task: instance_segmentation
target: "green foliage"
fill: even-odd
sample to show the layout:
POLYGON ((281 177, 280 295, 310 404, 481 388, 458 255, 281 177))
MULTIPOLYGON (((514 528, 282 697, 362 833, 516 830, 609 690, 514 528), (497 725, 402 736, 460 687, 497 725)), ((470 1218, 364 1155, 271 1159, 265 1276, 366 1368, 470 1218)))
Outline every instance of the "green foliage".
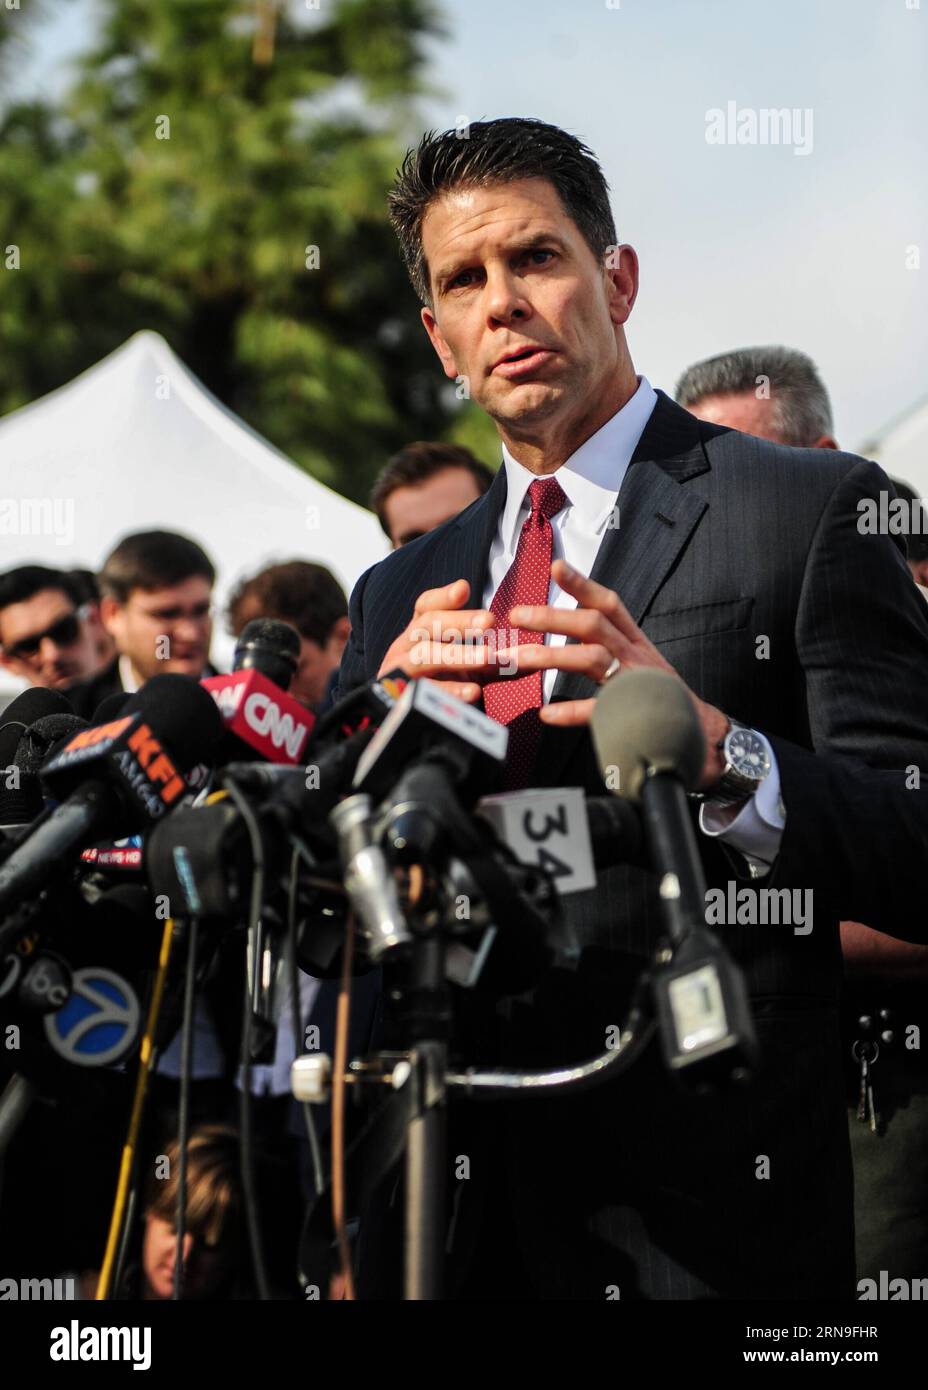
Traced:
POLYGON ((439 31, 430 0, 321 0, 319 10, 254 0, 104 0, 102 33, 59 107, 38 101, 9 108, 0 121, 0 339, 5 349, 0 411, 8 411, 67 381, 143 327, 157 329, 218 397, 313 474, 362 502, 386 456, 413 438, 487 436, 470 407, 454 401, 427 341, 386 215, 386 191, 414 127, 415 97, 423 90, 424 40, 439 31), (253 43, 262 12, 273 28, 273 57, 257 63, 253 43), (20 247, 21 269, 2 269, 3 246, 20 247))

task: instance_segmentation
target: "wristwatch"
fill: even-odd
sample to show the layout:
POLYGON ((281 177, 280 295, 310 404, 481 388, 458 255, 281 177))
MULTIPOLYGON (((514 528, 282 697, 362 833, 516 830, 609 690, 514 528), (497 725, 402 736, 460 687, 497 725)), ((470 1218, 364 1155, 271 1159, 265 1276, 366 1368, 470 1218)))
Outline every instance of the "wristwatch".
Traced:
POLYGON ((728 806, 753 796, 771 771, 771 760, 766 741, 754 730, 729 717, 729 729, 716 746, 723 755, 723 771, 718 782, 701 794, 699 799, 721 806, 728 806))

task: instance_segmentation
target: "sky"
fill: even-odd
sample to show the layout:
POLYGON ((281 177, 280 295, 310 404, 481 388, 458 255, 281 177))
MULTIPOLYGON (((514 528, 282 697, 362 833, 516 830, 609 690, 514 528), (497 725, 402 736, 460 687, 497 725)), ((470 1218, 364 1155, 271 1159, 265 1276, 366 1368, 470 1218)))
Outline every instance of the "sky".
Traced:
MULTIPOLYGON (((636 369, 669 393, 689 363, 735 347, 781 342, 812 355, 832 395, 838 440, 857 450, 883 426, 928 396, 928 153, 928 0, 475 0, 439 0, 448 36, 430 45, 429 78, 435 94, 421 104, 423 129, 506 115, 531 115, 559 124, 584 140, 600 159, 610 185, 619 239, 634 244, 641 264, 641 291, 627 332, 636 369)), ((17 94, 54 91, 66 82, 69 61, 94 35, 96 0, 43 0, 44 17, 16 78, 17 94)))

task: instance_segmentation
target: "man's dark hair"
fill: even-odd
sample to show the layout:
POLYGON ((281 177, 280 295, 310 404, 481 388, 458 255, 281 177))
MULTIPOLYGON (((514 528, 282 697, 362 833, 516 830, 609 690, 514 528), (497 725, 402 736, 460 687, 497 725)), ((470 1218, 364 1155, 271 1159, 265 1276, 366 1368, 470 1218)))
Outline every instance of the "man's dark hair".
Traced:
POLYGON ((236 637, 248 622, 257 617, 273 618, 289 622, 306 638, 324 647, 336 622, 348 613, 347 598, 339 583, 325 566, 307 561, 294 560, 269 566, 239 584, 230 599, 228 610, 229 631, 236 637))
POLYGON ((445 468, 463 468, 471 474, 475 481, 480 495, 486 493, 495 478, 492 470, 474 456, 470 450, 463 446, 437 441, 416 441, 406 446, 390 458, 378 476, 371 492, 369 505, 377 515, 384 533, 390 537, 385 504, 390 495, 400 487, 418 485, 445 468))
POLYGON ((600 263, 618 240, 609 201, 609 188, 596 157, 580 140, 557 127, 532 118, 502 118, 440 133, 426 132, 416 149, 407 152, 388 198, 389 213, 414 289, 423 303, 431 306, 429 275, 422 244, 422 222, 432 202, 454 189, 482 187, 537 177, 552 183, 567 211, 600 263))
POLYGON ((680 405, 691 408, 711 396, 756 393, 760 378, 765 378, 769 386, 776 426, 786 443, 795 447, 811 447, 821 436, 833 434, 833 422, 829 396, 813 361, 804 353, 782 346, 766 346, 742 349, 718 355, 689 367, 678 380, 675 396, 680 405))
POLYGON ((67 576, 74 588, 75 592, 79 594, 81 603, 97 603, 100 597, 97 577, 92 570, 81 568, 76 568, 67 572, 67 576))
POLYGON ((27 601, 39 592, 50 589, 62 592, 78 607, 86 601, 81 587, 75 579, 72 573, 39 565, 24 565, 10 570, 0 576, 0 610, 16 603, 27 601))
POLYGON ((131 593, 137 589, 150 591, 179 584, 192 577, 203 577, 212 585, 216 579, 214 566, 200 545, 182 534, 165 531, 133 533, 121 540, 107 558, 99 575, 100 596, 112 598, 122 604, 127 602, 131 593))

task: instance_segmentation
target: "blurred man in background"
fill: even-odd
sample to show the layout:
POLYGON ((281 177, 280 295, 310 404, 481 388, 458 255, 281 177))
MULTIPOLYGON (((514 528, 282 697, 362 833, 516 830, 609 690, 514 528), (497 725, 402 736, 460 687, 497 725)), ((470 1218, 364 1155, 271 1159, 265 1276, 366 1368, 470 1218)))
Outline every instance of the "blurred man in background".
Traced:
POLYGON ((88 597, 78 577, 71 573, 39 565, 28 565, 15 568, 0 576, 0 665, 31 685, 63 690, 94 675, 101 666, 96 640, 99 618, 96 603, 88 597))
POLYGON ((493 473, 463 446, 438 442, 419 441, 408 445, 391 458, 379 475, 371 492, 370 503, 394 549, 408 543, 457 515, 486 492, 493 480, 493 473))
POLYGON ((326 566, 306 561, 294 560, 267 567, 239 585, 229 602, 229 631, 237 637, 247 623, 256 618, 272 618, 288 622, 299 631, 301 642, 300 663, 289 688, 291 696, 316 712, 325 700, 330 683, 339 666, 350 629, 346 594, 326 566))
POLYGON ((76 568, 68 571, 68 577, 72 582, 83 606, 88 608, 88 623, 93 641, 98 671, 110 664, 117 654, 113 638, 103 626, 99 613, 100 597, 96 574, 92 570, 84 568, 76 568))
POLYGON ((687 368, 676 387, 676 400, 698 418, 779 443, 796 447, 837 449, 828 394, 812 360, 803 353, 781 346, 770 346, 743 349, 719 355, 687 368))
POLYGON ((174 532, 153 531, 128 535, 118 544, 105 561, 99 576, 101 622, 115 642, 117 655, 108 667, 89 680, 74 686, 68 693, 77 713, 89 719, 102 699, 117 691, 134 692, 155 674, 172 673, 201 677, 214 673, 208 662, 212 629, 212 592, 216 569, 202 548, 193 540, 174 532))
MULTIPOLYGON (((844 1039, 849 1091, 849 1124, 855 1176, 855 1221, 858 1276, 879 1279, 881 1268, 898 1277, 920 1278, 928 1266, 928 1082, 920 1051, 906 1051, 903 1041, 907 1027, 924 1025, 928 947, 899 940, 857 922, 841 922, 841 942, 847 978, 844 1002, 844 1039), (871 1062, 873 1104, 860 1103, 861 1056, 871 1062)), ((794 447, 837 449, 828 393, 810 357, 789 348, 774 346, 736 350, 693 365, 680 377, 676 399, 697 417, 794 447)), ((928 576, 928 545, 923 535, 906 535, 909 568, 916 581, 928 576)), ((917 497, 910 487, 893 480, 897 493, 910 502, 917 497)))

